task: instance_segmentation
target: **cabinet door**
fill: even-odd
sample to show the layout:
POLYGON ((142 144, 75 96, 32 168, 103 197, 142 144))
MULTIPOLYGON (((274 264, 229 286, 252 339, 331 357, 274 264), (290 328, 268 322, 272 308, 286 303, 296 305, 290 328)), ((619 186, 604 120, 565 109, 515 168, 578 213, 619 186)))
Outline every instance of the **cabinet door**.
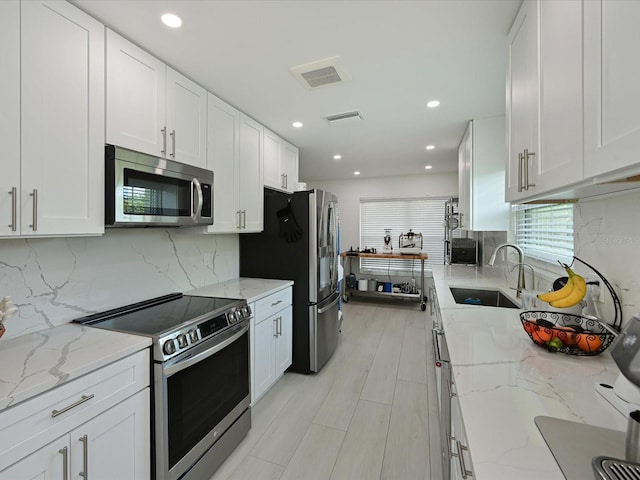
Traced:
POLYGON ((637 79, 640 68, 640 58, 637 53, 640 46, 640 31, 637 26, 640 21, 640 3, 623 0, 584 1, 584 158, 585 178, 609 172, 638 163, 640 156, 640 92, 637 79))
POLYGON ((276 378, 275 374, 274 343, 276 332, 276 324, 274 320, 275 316, 265 320, 255 319, 260 322, 255 325, 254 336, 254 353, 252 395, 252 400, 255 401, 272 385, 276 378))
POLYGON ((67 2, 41 1, 21 2, 22 23, 21 28, 21 105, 22 233, 32 235, 59 234, 98 234, 104 231, 104 26, 67 2))
POLYGON ((275 378, 279 377, 292 363, 292 307, 289 306, 277 314, 277 336, 275 339, 275 378))
POLYGON ((241 113, 240 118, 239 143, 239 178, 240 184, 239 201, 241 213, 241 232, 258 232, 263 230, 263 151, 262 147, 263 127, 258 123, 241 113))
POLYGON ((285 189, 289 192, 295 192, 298 181, 298 174, 299 152, 297 148, 287 142, 283 142, 281 153, 281 167, 282 173, 286 176, 284 177, 285 183, 285 189))
POLYGON ((534 172, 535 192, 540 193, 583 180, 582 74, 582 3, 574 0, 556 0, 552 2, 539 1, 540 32, 540 156, 534 163, 537 167, 534 172))
POLYGON ((207 94, 206 90, 174 70, 167 66, 167 99, 166 103, 167 109, 167 156, 180 162, 204 168, 206 167, 206 150, 207 94))
POLYGON ((70 448, 69 435, 65 435, 37 450, 11 466, 0 472, 0 480, 19 480, 30 479, 53 480, 67 480, 70 466, 70 448))
POLYGON ((107 44, 106 69, 107 77, 106 90, 106 139, 108 143, 156 156, 164 156, 166 151, 169 139, 166 130, 166 65, 159 60, 107 28, 107 44))
POLYGON ((281 140, 278 136, 266 129, 265 128, 263 137, 264 153, 264 184, 265 186, 277 189, 283 189, 283 180, 280 166, 281 150, 281 140))
POLYGON ((108 410, 71 432, 71 444, 72 478, 84 477, 94 480, 107 480, 120 479, 143 480, 151 478, 150 459, 151 444, 149 387, 108 410))
POLYGON ((533 193, 533 187, 529 187, 529 191, 523 191, 524 170, 532 172, 531 166, 536 158, 532 156, 523 163, 518 158, 526 148, 530 153, 538 153, 538 94, 539 90, 538 77, 538 48, 537 1, 525 0, 512 27, 509 37, 507 76, 507 97, 508 155, 505 180, 507 201, 518 199, 533 193))
POLYGON ((20 4, 18 0, 0 1, 0 64, 3 68, 0 77, 0 136, 0 143, 3 149, 2 174, 0 178, 0 235, 18 235, 20 231, 20 217, 18 213, 20 209, 20 4))
POLYGON ((238 200, 239 192, 239 160, 238 156, 239 148, 239 111, 211 94, 209 94, 208 102, 207 137, 208 141, 207 154, 207 168, 214 172, 214 224, 208 228, 207 232, 218 233, 224 233, 237 232, 240 220, 238 200))
POLYGON ((466 130, 458 149, 458 180, 459 186, 458 199, 460 228, 473 230, 471 210, 471 198, 472 190, 471 186, 472 178, 473 146, 473 122, 469 122, 466 130))

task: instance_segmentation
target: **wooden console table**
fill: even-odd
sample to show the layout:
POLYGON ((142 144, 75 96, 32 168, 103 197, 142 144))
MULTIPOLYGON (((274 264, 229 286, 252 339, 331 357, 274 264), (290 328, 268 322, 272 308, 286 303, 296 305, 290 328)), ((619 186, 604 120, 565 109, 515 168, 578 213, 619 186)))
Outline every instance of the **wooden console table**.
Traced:
MULTIPOLYGON (((383 296, 405 298, 417 299, 421 306, 422 311, 426 310, 426 299, 424 287, 424 263, 428 258, 427 253, 414 254, 380 253, 358 253, 357 255, 347 254, 349 252, 342 252, 340 256, 349 260, 349 274, 353 271, 350 259, 359 258, 387 259, 406 260, 421 260, 421 279, 419 292, 415 294, 384 292, 375 291, 370 293, 383 296)), ((343 300, 348 303, 348 298, 346 295, 346 271, 345 273, 345 280, 343 280, 343 300)), ((352 292, 357 290, 351 289, 352 292)))

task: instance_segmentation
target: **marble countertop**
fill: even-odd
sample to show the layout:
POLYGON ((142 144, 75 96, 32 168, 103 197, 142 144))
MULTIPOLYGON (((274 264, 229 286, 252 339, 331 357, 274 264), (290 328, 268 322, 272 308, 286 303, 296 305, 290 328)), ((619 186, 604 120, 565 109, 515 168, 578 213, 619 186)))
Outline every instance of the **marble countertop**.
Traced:
POLYGON ((533 343, 522 328, 518 309, 456 304, 448 286, 496 287, 515 300, 515 293, 506 282, 502 268, 455 266, 434 266, 433 274, 457 392, 468 442, 475 480, 489 480, 517 478, 524 480, 564 480, 563 476, 534 421, 535 416, 543 415, 624 431, 627 420, 593 389, 596 382, 613 384, 619 370, 607 352, 591 357, 581 357, 549 352, 533 343))
POLYGON ((251 278, 241 277, 238 278, 188 291, 184 292, 185 295, 205 296, 231 298, 246 299, 249 304, 259 299, 281 290, 286 287, 293 285, 293 281, 287 280, 269 279, 251 278))
POLYGON ((143 349, 151 345, 151 338, 110 331, 73 324, 66 324, 61 326, 14 338, 0 340, 0 411, 127 356, 143 349))

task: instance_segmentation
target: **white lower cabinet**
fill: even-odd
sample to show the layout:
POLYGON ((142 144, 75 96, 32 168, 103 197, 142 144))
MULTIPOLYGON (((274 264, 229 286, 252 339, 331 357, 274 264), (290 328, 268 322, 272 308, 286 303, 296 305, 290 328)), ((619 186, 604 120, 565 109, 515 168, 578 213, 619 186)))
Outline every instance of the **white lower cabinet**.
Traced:
POLYGON ((252 382, 252 392, 251 399, 253 404, 269 389, 292 363, 292 288, 288 287, 259 300, 252 305, 254 315, 251 328, 252 348, 252 368, 251 372, 252 382))
POLYGON ((40 478, 49 480, 87 478, 94 480, 107 480, 120 479, 145 480, 151 477, 150 451, 151 453, 149 366, 150 362, 149 351, 144 350, 19 404, 0 413, 0 445, 4 446, 0 454, 0 480, 18 480, 40 478))
POLYGON ((458 398, 457 396, 451 396, 451 440, 451 474, 450 478, 455 480, 462 479, 473 478, 473 472, 470 454, 458 398))

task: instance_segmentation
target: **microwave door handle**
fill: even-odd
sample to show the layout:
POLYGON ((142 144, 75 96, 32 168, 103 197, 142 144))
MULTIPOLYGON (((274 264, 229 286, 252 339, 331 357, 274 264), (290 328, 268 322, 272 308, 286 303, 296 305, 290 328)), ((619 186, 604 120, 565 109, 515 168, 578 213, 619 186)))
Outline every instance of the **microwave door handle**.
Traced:
POLYGON ((197 178, 193 178, 192 183, 196 187, 197 199, 197 204, 194 212, 192 217, 194 221, 200 218, 203 205, 203 197, 201 184, 197 178))

